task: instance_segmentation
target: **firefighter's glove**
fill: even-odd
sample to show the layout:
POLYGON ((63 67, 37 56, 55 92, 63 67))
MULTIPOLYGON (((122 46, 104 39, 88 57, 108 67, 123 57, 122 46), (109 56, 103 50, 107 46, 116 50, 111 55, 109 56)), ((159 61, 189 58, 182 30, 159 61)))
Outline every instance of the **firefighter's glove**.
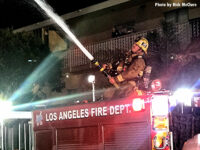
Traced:
POLYGON ((110 64, 103 64, 101 70, 99 71, 103 72, 104 71, 108 73, 106 74, 110 74, 112 67, 112 65, 110 64))
POLYGON ((102 67, 103 68, 107 70, 111 70, 112 68, 112 64, 110 63, 106 64, 103 64, 102 67))
POLYGON ((107 64, 103 64, 102 67, 104 69, 108 68, 107 67, 107 64))
POLYGON ((106 68, 107 70, 107 64, 103 64, 100 70, 100 72, 102 72, 106 71, 107 73, 106 68))
POLYGON ((116 85, 116 82, 114 78, 110 76, 108 76, 109 82, 114 85, 115 83, 116 85))

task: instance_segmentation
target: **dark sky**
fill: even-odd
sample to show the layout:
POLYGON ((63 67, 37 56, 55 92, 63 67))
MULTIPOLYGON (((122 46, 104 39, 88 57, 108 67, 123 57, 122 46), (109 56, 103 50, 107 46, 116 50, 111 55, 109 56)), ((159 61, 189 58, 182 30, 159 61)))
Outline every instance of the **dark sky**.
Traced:
MULTIPOLYGON (((34 5, 34 1, 32 0, 0 0, 0 28, 4 28, 11 27, 15 29, 41 21, 42 21, 46 18, 42 14, 34 5)), ((53 7, 54 11, 60 15, 77 10, 98 3, 107 0, 46 0, 46 2, 50 4, 53 7)))

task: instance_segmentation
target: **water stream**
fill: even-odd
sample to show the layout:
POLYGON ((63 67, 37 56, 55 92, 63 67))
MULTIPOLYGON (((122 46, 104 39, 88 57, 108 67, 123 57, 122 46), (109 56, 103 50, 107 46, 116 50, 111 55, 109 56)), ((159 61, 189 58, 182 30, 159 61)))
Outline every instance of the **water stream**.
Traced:
POLYGON ((46 3, 42 0, 35 0, 35 1, 46 14, 47 15, 63 30, 71 39, 80 49, 91 61, 95 58, 88 52, 88 51, 80 42, 76 37, 70 30, 63 20, 55 13, 54 13, 52 8, 46 3))

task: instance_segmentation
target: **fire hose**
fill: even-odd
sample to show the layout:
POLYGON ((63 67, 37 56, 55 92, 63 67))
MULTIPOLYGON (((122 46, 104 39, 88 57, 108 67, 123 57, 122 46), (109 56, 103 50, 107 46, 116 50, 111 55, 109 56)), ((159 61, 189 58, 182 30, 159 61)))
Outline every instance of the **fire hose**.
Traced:
MULTIPOLYGON (((97 62, 94 58, 89 52, 80 42, 70 30, 66 24, 58 15, 54 13, 51 7, 43 1, 41 0, 35 0, 35 1, 46 14, 47 15, 64 31, 70 38, 80 49, 92 63, 94 63, 105 76, 109 79, 111 79, 111 76, 104 70, 102 68, 98 61, 97 62)), ((118 87, 117 83, 112 84, 117 88, 119 88, 119 85, 118 87)))
MULTIPOLYGON (((111 76, 107 73, 105 69, 103 69, 101 65, 100 66, 99 62, 94 59, 90 61, 93 63, 97 68, 98 66, 98 68, 100 71, 101 72, 110 80, 111 78, 111 76)), ((118 89, 119 87, 120 86, 116 83, 112 84, 118 89)))
MULTIPOLYGON (((101 71, 102 69, 102 68, 98 61, 97 62, 94 58, 89 52, 79 41, 75 36, 70 30, 65 23, 58 15, 54 13, 49 5, 48 5, 43 1, 39 0, 35 0, 35 1, 52 20, 57 23, 57 24, 71 39, 80 49, 93 64, 94 62, 95 66, 97 66, 101 71)), ((104 70, 101 72, 109 79, 112 77, 104 70)), ((112 84, 117 88, 119 88, 119 87, 116 83, 112 84)))

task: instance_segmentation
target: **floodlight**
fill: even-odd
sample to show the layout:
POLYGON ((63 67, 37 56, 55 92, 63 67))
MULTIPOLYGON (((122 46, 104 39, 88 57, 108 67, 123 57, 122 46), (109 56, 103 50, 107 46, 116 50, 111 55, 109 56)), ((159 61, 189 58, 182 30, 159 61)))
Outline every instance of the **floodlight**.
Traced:
POLYGON ((92 92, 93 98, 93 102, 95 102, 95 76, 93 75, 89 75, 88 78, 88 82, 91 83, 92 83, 92 92))
POLYGON ((93 75, 89 75, 88 78, 88 82, 92 83, 95 82, 95 76, 93 75))
POLYGON ((69 78, 69 73, 67 73, 66 76, 66 78, 69 78))
POLYGON ((11 112, 12 108, 12 103, 9 101, 0 101, 0 119, 2 119, 6 117, 4 116, 11 112))
POLYGON ((153 116, 164 116, 168 114, 168 97, 165 95, 155 95, 152 99, 152 112, 153 116))
POLYGON ((1 114, 9 111, 10 112, 12 108, 12 103, 9 101, 0 101, 0 112, 1 114))
POLYGON ((173 95, 174 99, 175 99, 179 102, 185 104, 187 106, 191 106, 191 102, 193 94, 190 90, 185 88, 180 88, 182 89, 177 89, 179 90, 175 91, 173 95))

